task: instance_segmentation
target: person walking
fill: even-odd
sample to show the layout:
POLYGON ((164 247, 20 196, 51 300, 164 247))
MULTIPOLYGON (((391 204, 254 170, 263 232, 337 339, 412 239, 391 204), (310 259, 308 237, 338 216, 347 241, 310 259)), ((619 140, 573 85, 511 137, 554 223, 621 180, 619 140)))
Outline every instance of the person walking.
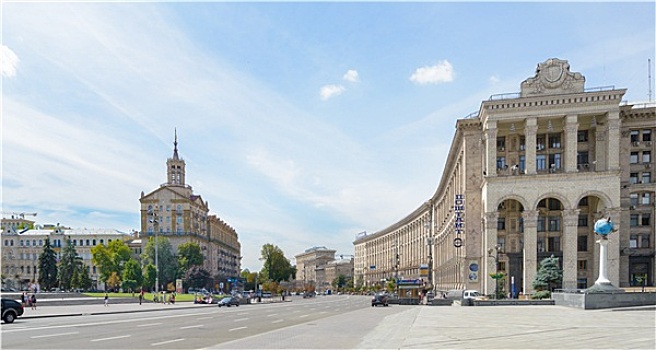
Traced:
POLYGON ((144 292, 142 288, 139 295, 139 305, 142 305, 142 303, 144 296, 144 292))
POLYGON ((31 300, 31 308, 32 310, 36 310, 37 302, 36 294, 32 294, 31 298, 30 302, 31 300))
POLYGON ((108 294, 106 291, 104 298, 104 306, 107 307, 108 305, 108 294))
POLYGON ((27 305, 27 296, 25 292, 23 292, 21 296, 21 303, 24 309, 27 305))

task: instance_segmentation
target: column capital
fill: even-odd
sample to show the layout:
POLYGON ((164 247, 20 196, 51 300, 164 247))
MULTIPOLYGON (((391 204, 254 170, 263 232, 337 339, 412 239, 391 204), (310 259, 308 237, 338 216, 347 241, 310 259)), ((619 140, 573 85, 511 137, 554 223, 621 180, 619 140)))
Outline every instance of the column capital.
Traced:
POLYGON ((564 210, 562 211, 562 215, 565 227, 566 226, 578 226, 578 218, 580 213, 580 209, 567 209, 569 210, 564 210))

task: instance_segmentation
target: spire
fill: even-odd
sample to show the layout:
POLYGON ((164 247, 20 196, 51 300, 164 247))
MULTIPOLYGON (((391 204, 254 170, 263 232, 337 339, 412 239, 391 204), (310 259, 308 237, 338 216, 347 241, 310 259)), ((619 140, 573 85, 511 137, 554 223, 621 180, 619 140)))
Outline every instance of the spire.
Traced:
POLYGON ((178 159, 179 159, 178 155, 177 144, 177 128, 175 128, 174 131, 175 136, 174 137, 174 148, 173 159, 177 160, 178 159))

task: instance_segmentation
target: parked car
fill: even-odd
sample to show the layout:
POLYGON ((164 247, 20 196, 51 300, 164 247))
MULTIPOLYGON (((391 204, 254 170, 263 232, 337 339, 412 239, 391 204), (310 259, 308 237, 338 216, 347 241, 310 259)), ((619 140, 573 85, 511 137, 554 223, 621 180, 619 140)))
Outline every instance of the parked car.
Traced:
POLYGON ((23 315, 24 309, 21 303, 17 301, 12 299, 2 298, 1 301, 1 305, 2 319, 7 323, 13 323, 16 318, 23 315))
POLYGON ((376 293, 372 298, 372 307, 380 305, 387 306, 388 306, 388 297, 387 293, 376 293))
POLYGON ((228 296, 230 297, 225 297, 222 299, 217 303, 219 307, 226 306, 228 307, 233 306, 233 305, 238 307, 240 304, 240 302, 238 298, 232 297, 228 296))

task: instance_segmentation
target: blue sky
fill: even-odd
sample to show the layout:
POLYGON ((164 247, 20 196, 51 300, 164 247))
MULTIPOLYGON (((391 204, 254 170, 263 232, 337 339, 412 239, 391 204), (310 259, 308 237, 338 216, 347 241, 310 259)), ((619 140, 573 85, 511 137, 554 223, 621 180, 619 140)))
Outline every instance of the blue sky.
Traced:
POLYGON ((59 223, 77 228, 113 228, 125 231, 139 230, 139 198, 141 191, 148 193, 166 181, 165 160, 172 155, 174 131, 177 127, 180 154, 187 162, 187 183, 210 204, 210 210, 237 229, 242 245, 242 268, 260 269, 259 252, 263 243, 277 244, 289 258, 313 246, 327 246, 342 254, 353 254, 352 242, 358 232, 377 232, 404 217, 433 195, 440 179, 457 120, 475 111, 493 94, 517 92, 522 81, 534 75, 536 64, 552 57, 568 60, 572 70, 584 74, 587 88, 612 85, 628 89, 625 99, 632 102, 649 100, 648 58, 655 62, 655 7, 653 2, 622 3, 442 2, 320 2, 296 3, 176 2, 14 3, 4 1, 2 7, 2 211, 38 212, 37 223, 59 223))

